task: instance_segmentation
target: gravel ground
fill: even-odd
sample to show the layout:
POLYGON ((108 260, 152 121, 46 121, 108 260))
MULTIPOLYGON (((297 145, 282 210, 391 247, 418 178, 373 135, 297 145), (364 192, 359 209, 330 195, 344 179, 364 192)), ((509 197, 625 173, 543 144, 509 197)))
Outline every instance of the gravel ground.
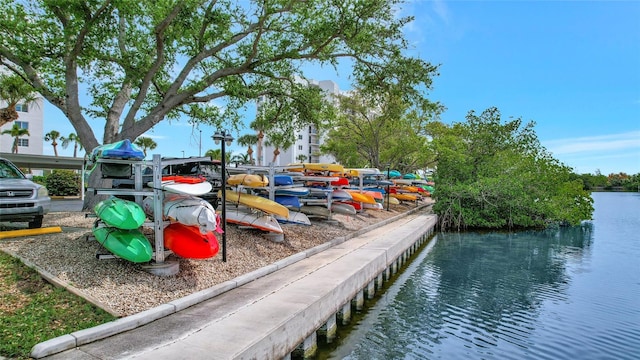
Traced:
MULTIPOLYGON (((325 242, 412 209, 416 206, 412 204, 391 205, 390 211, 367 211, 355 216, 334 214, 331 221, 314 219, 311 226, 297 225, 283 225, 284 241, 278 243, 267 239, 262 232, 241 228, 231 224, 227 224, 227 262, 222 262, 221 254, 206 260, 181 259, 171 255, 165 260, 179 261, 179 271, 177 275, 164 277, 153 275, 142 269, 140 265, 120 259, 97 259, 96 254, 110 254, 99 243, 92 238, 90 229, 96 218, 85 217, 85 213, 71 212, 51 213, 45 216, 43 227, 61 226, 63 231, 59 233, 0 239, 0 250, 14 254, 48 272, 62 281, 75 287, 80 294, 115 315, 128 316, 180 298, 234 278, 325 242)), ((23 228, 7 223, 0 223, 0 230, 9 230, 23 228)), ((146 233, 153 244, 153 231, 149 229, 146 233)))

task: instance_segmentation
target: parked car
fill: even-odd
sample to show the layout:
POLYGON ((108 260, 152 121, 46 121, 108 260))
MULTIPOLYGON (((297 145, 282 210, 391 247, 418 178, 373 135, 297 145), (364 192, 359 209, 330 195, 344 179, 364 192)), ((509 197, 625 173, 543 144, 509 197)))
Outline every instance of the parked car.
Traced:
POLYGON ((51 199, 45 186, 35 183, 10 161, 0 157, 0 221, 21 222, 28 222, 28 228, 42 228, 43 216, 49 212, 51 205, 51 199))
MULTIPOLYGON (((217 208, 218 202, 217 194, 221 187, 221 164, 220 160, 206 160, 202 157, 192 158, 176 158, 166 157, 161 160, 169 164, 162 167, 162 176, 175 175, 190 175, 203 177, 212 184, 212 189, 209 193, 198 196, 212 204, 214 208, 217 208)), ((133 176, 129 179, 113 179, 113 188, 125 188, 130 189, 134 188, 133 176)), ((143 169, 142 179, 144 184, 153 181, 153 172, 151 167, 147 167, 143 169)), ((119 197, 133 200, 133 197, 127 196, 117 196, 119 197)))

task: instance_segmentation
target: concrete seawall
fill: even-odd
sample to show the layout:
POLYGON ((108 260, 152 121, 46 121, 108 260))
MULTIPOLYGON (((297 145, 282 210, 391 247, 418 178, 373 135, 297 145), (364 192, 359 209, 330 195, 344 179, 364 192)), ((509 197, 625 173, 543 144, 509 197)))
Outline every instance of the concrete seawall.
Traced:
POLYGON ((158 307, 149 312, 118 320, 125 328, 115 329, 105 324, 102 331, 110 332, 106 338, 97 328, 84 330, 36 345, 31 353, 34 358, 67 359, 118 359, 125 358, 148 359, 197 358, 234 359, 278 359, 294 357, 311 357, 315 353, 317 336, 331 340, 338 323, 348 322, 352 309, 361 309, 365 297, 371 298, 382 286, 432 234, 436 223, 436 216, 419 210, 414 213, 394 220, 370 231, 357 234, 347 241, 340 239, 308 253, 261 269, 262 274, 248 274, 246 279, 238 278, 220 285, 216 293, 198 294, 158 307))

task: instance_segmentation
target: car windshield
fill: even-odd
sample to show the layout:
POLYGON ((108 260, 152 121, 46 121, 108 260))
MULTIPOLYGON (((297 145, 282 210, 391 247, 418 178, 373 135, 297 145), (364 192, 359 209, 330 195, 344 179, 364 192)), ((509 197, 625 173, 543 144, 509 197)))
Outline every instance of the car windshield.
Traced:
POLYGON ((0 160, 0 178, 13 178, 24 179, 25 177, 19 170, 10 163, 6 161, 2 160, 0 160))

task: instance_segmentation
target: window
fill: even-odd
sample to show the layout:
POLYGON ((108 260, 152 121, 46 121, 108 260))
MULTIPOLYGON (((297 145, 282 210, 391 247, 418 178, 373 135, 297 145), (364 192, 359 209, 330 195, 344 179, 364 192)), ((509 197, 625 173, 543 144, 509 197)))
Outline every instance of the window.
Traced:
POLYGON ((298 145, 298 150, 303 150, 303 145, 298 145))
POLYGON ((19 112, 28 112, 28 105, 26 104, 17 104, 16 107, 16 111, 19 112))
POLYGON ((24 129, 29 129, 28 122, 24 121, 16 121, 14 122, 19 128, 24 129))
POLYGON ((303 135, 301 134, 299 134, 298 137, 299 140, 302 140, 303 139, 303 135))
POLYGON ((29 139, 25 139, 19 138, 18 141, 18 146, 23 147, 29 147, 29 139))

